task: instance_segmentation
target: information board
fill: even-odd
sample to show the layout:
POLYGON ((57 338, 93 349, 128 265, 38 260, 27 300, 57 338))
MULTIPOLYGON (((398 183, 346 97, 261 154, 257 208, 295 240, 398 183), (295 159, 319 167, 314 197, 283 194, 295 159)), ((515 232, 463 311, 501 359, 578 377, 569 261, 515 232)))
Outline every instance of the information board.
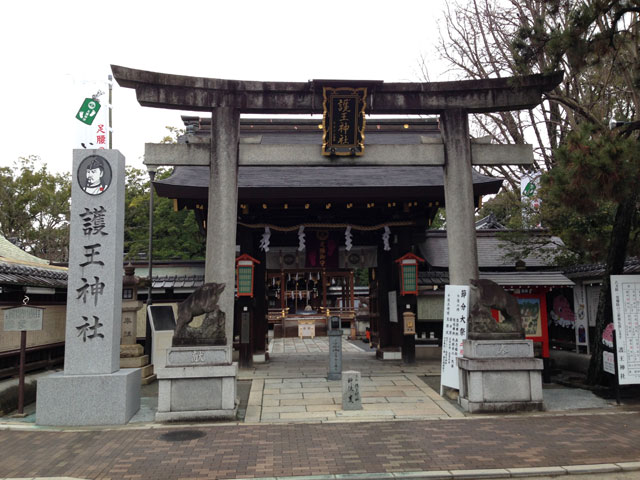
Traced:
POLYGON ((640 384, 640 276, 632 275, 611 275, 611 287, 613 315, 616 340, 619 384, 640 384))
POLYGON ((4 310, 4 331, 37 331, 42 330, 43 310, 44 309, 35 307, 21 306, 22 307, 9 308, 4 310))
POLYGON ((467 337, 469 293, 469 286, 451 285, 445 285, 445 292, 444 313, 443 320, 443 336, 441 370, 441 386, 446 386, 452 388, 459 389, 459 375, 457 363, 457 358, 462 356, 463 352, 463 342, 467 337))
POLYGON ((603 368, 604 372, 611 373, 609 374, 615 375, 615 369, 614 356, 613 352, 605 351, 603 351, 603 368))

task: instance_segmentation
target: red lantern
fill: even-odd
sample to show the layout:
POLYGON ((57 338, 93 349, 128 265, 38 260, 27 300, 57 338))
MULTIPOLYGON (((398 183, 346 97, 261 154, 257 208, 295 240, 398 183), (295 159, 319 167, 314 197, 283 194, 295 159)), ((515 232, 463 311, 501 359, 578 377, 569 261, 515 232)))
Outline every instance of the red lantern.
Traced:
POLYGON ((401 295, 407 295, 409 294, 418 295, 418 266, 419 262, 424 262, 425 260, 412 253, 408 253, 394 261, 399 264, 400 270, 399 272, 401 281, 401 295))
POLYGON ((236 258, 236 291, 238 297, 243 296, 253 297, 254 277, 254 270, 255 264, 260 264, 260 261, 246 254, 244 254, 236 258))

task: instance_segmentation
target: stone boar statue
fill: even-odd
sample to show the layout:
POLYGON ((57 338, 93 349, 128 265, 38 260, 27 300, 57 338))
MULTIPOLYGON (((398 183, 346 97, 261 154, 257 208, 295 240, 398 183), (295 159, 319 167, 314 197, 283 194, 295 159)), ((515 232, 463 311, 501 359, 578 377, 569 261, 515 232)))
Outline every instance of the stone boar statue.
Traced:
POLYGON ((178 316, 173 341, 173 346, 200 345, 226 345, 225 326, 225 313, 221 311, 218 305, 220 295, 225 288, 225 284, 207 283, 197 289, 178 306, 178 316), (193 318, 204 313, 205 317, 201 326, 196 329, 189 326, 193 318))

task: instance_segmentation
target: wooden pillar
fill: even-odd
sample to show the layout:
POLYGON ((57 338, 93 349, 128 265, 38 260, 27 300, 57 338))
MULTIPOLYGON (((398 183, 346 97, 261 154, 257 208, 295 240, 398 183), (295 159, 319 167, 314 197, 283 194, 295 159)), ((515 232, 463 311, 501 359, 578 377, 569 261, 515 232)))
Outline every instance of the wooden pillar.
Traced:
POLYGON ((394 289, 391 277, 391 266, 392 260, 390 251, 384 251, 382 244, 378 244, 378 265, 376 275, 378 283, 378 310, 379 318, 378 325, 379 347, 382 349, 393 345, 392 339, 391 326, 389 319, 389 300, 388 293, 394 289))
POLYGON ((350 303, 351 307, 354 311, 355 313, 355 287, 354 276, 354 272, 352 269, 349 274, 349 278, 350 298, 350 303))
POLYGON ((323 268, 321 273, 322 283, 322 298, 323 306, 327 309, 328 309, 327 298, 327 287, 328 279, 325 268, 324 270, 323 268))
POLYGON ((447 238, 449 254, 449 277, 451 285, 469 285, 469 279, 478 279, 478 268, 474 208, 474 202, 471 161, 471 150, 468 126, 468 116, 465 109, 446 109, 440 117, 445 150, 444 182, 446 217, 447 215, 447 238))
POLYGON ((212 115, 210 161, 210 180, 209 184, 205 273, 205 281, 226 284, 219 300, 219 307, 225 314, 227 345, 230 349, 233 341, 235 266, 237 211, 238 142, 239 132, 239 111, 230 107, 220 107, 213 110, 212 115))
POLYGON ((254 257, 261 262, 255 266, 254 275, 254 296, 253 300, 254 310, 254 315, 252 321, 252 354, 263 355, 266 351, 265 338, 267 334, 268 326, 267 313, 268 315, 268 308, 266 294, 266 252, 260 250, 257 246, 257 239, 254 238, 254 257))

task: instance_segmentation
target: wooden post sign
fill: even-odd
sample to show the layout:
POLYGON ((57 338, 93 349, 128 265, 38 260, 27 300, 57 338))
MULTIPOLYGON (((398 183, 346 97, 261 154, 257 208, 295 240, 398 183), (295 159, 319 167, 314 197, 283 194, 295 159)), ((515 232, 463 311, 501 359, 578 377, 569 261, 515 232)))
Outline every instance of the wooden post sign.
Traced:
POLYGON ((4 310, 4 331, 37 331, 42 330, 43 310, 42 308, 23 306, 18 307, 12 307, 4 310))
MULTIPOLYGON (((9 308, 4 310, 4 331, 21 331, 20 348, 18 398, 18 415, 24 415, 24 385, 25 373, 26 351, 26 331, 37 331, 42 330, 43 309, 36 307, 21 306, 9 308)), ((25 297, 25 301, 29 300, 25 297)))
POLYGON ((322 154, 326 156, 359 156, 364 154, 364 140, 365 114, 367 87, 356 88, 346 87, 333 88, 329 87, 323 87, 323 137, 322 154))

